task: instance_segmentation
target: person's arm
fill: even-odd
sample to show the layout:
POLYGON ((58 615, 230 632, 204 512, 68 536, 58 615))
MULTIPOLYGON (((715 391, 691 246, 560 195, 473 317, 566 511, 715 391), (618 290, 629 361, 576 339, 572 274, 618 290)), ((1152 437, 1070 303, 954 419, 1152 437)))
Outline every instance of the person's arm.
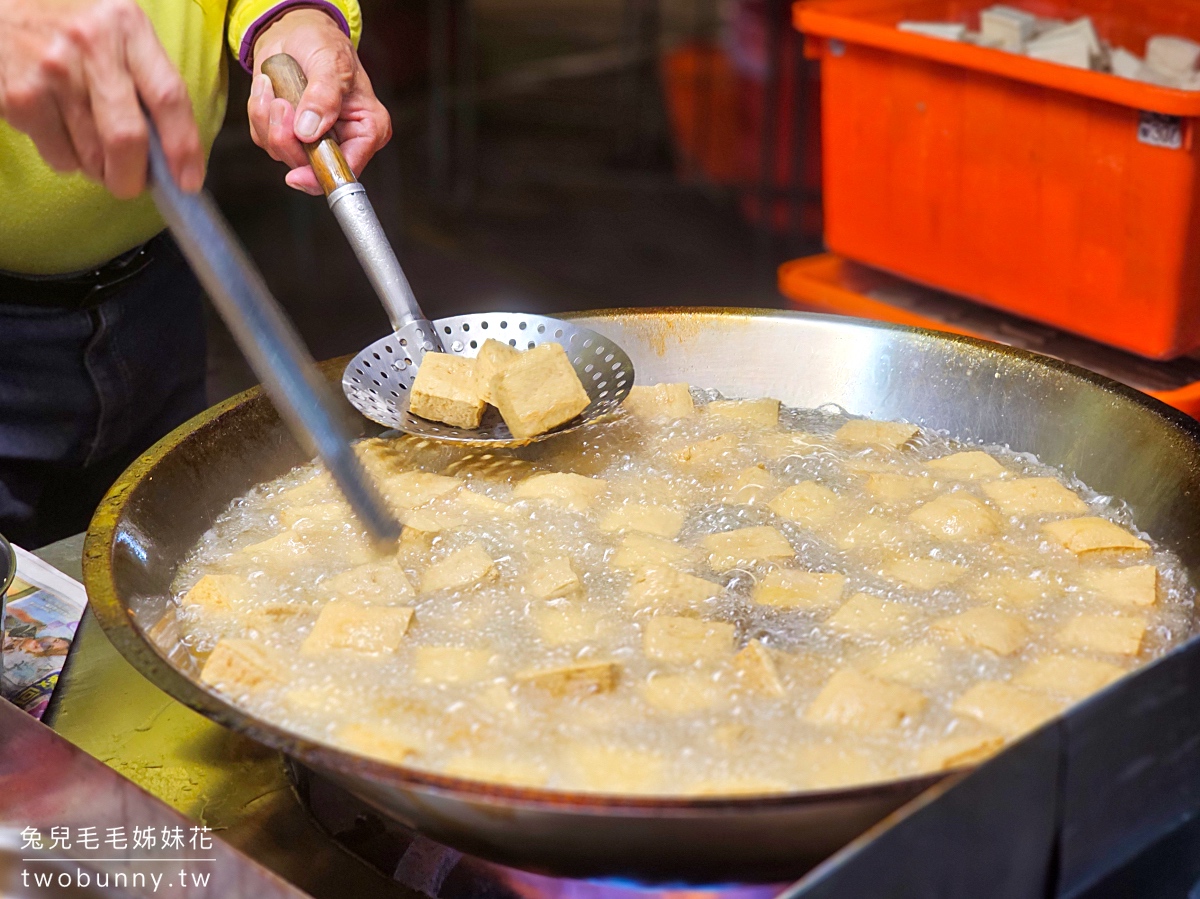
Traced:
POLYGON ((230 12, 230 42, 243 64, 255 77, 247 109, 252 139, 273 157, 292 168, 286 177, 287 184, 313 194, 321 193, 300 141, 311 142, 332 129, 352 170, 359 174, 373 155, 387 143, 392 134, 390 117, 373 92, 369 79, 362 68, 355 49, 361 21, 356 0, 285 0, 273 4, 265 0, 237 0, 230 12), (287 53, 298 61, 309 82, 298 108, 275 96, 268 78, 260 72, 262 61, 277 53, 287 53))
POLYGON ((105 185, 117 198, 134 198, 144 189, 147 171, 148 131, 141 104, 145 105, 158 130, 174 177, 186 191, 199 191, 204 179, 204 153, 186 85, 162 47, 147 16, 133 0, 1 0, 0 5, 0 117, 30 137, 46 162, 59 172, 81 171, 88 177, 105 185))

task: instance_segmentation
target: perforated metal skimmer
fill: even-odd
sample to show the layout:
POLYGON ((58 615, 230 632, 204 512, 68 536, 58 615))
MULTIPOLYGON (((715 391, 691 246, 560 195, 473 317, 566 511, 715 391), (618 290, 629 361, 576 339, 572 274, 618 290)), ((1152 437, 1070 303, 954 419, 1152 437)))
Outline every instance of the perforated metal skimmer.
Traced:
MULTIPOLYGON (((372 344, 354 358, 344 373, 343 386, 347 398, 362 414, 390 428, 439 440, 486 446, 519 445, 574 429, 615 410, 633 385, 633 366, 626 353, 602 335, 560 320, 534 315, 494 313, 461 316, 430 322, 423 312, 362 186, 357 180, 331 134, 306 147, 308 157, 333 213, 388 314, 394 333, 372 344), (489 336, 524 350, 549 341, 563 345, 591 401, 581 415, 543 436, 521 440, 515 439, 494 409, 489 408, 479 429, 466 430, 419 418, 408 413, 409 391, 425 353, 438 350, 472 358, 489 336)), ((271 78, 275 95, 297 105, 308 83, 299 64, 287 54, 277 54, 264 61, 261 69, 271 78)))
POLYGON ((349 401, 368 418, 399 431, 444 441, 496 447, 521 445, 573 430, 616 410, 634 383, 634 368, 626 352, 598 332, 556 318, 520 313, 485 313, 444 318, 435 322, 415 321, 366 348, 346 367, 342 387, 349 401), (495 409, 489 406, 478 430, 461 429, 415 416, 408 412, 410 389, 424 354, 439 348, 455 355, 474 357, 484 342, 491 337, 523 350, 545 343, 562 344, 589 397, 590 404, 578 417, 537 438, 515 439, 495 409))

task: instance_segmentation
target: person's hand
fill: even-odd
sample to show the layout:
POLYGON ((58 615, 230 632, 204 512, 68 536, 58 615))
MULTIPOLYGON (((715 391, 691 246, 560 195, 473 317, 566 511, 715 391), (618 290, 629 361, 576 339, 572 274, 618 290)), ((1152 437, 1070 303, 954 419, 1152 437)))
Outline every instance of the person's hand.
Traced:
POLYGON ((392 131, 389 114, 376 97, 351 42, 330 16, 320 10, 303 8, 288 12, 259 35, 254 46, 254 80, 248 107, 251 136, 273 158, 292 168, 284 180, 291 186, 315 195, 322 194, 301 142, 313 142, 331 129, 350 167, 358 175, 373 155, 391 139, 392 131), (279 52, 291 55, 303 70, 309 83, 296 110, 287 101, 276 98, 269 78, 261 72, 262 62, 279 52))
POLYGON ((0 0, 0 117, 30 137, 46 162, 58 172, 80 171, 122 199, 134 198, 145 188, 148 159, 148 129, 140 103, 145 105, 157 128, 174 178, 188 192, 199 191, 204 179, 204 155, 187 88, 155 34, 149 19, 134 0, 0 0))

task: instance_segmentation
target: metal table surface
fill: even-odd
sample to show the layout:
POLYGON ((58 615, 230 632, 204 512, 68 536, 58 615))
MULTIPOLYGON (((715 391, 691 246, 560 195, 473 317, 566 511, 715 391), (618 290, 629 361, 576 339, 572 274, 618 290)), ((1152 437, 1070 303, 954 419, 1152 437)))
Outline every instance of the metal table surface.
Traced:
MULTIPOLYGON (((188 817, 213 829, 220 838, 318 899, 338 897, 412 897, 417 896, 350 855, 318 827, 301 806, 286 775, 282 756, 211 722, 172 699, 140 675, 115 651, 89 611, 80 623, 73 648, 44 721, 58 733, 188 817)), ((71 577, 81 578, 82 534, 38 550, 38 555, 71 577)))

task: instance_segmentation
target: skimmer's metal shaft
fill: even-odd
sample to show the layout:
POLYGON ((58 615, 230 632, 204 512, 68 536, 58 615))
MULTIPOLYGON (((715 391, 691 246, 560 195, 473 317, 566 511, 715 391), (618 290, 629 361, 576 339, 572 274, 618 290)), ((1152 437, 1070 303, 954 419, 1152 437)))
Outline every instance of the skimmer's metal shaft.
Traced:
MULTIPOLYGON (((387 313, 394 333, 413 325, 427 336, 435 351, 442 350, 436 331, 428 321, 417 300, 363 186, 350 168, 331 132, 304 146, 312 168, 333 213, 387 313)), ((289 55, 280 53, 263 60, 261 71, 270 78, 275 95, 298 108, 307 85, 307 79, 299 63, 289 55)))

